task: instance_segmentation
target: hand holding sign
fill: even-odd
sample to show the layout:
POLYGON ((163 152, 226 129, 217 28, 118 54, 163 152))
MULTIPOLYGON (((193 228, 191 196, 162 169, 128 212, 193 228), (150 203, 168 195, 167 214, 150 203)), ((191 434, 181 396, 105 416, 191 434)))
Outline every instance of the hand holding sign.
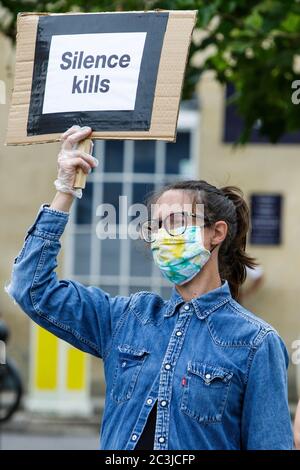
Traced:
POLYGON ((61 137, 62 143, 61 150, 58 155, 58 176, 54 183, 57 190, 63 192, 71 194, 74 196, 81 198, 82 192, 80 188, 84 187, 84 184, 76 185, 75 181, 77 175, 78 169, 86 175, 90 172, 90 170, 98 165, 98 160, 92 157, 93 156, 80 148, 80 142, 90 141, 88 138, 92 131, 90 127, 81 127, 75 125, 68 129, 61 137))

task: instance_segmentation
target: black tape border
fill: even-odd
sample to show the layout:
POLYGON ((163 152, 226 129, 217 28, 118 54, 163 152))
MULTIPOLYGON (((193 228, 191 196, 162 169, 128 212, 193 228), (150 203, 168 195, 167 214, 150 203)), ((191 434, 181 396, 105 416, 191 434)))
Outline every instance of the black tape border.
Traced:
POLYGON ((40 16, 38 21, 33 76, 27 126, 27 135, 30 136, 63 132, 74 124, 91 126, 94 131, 146 131, 150 128, 156 81, 163 42, 169 16, 168 12, 150 12, 146 13, 135 13, 93 14, 50 16, 40 16), (147 32, 141 65, 134 111, 89 111, 42 114, 50 46, 52 35, 99 33, 116 32, 147 32))

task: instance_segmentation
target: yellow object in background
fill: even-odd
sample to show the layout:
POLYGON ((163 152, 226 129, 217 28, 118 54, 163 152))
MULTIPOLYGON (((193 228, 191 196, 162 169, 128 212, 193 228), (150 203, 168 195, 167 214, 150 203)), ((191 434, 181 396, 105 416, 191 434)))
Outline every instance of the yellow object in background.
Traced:
POLYGON ((36 351, 35 384, 36 388, 42 390, 56 390, 58 383, 57 375, 58 365, 58 338, 53 335, 46 330, 40 327, 38 327, 36 334, 36 351))
POLYGON ((92 412, 92 402, 90 396, 90 386, 89 359, 88 355, 66 343, 44 329, 36 325, 32 325, 31 349, 30 362, 30 376, 31 374, 29 394, 26 398, 26 407, 31 411, 56 413, 56 414, 72 416, 89 416, 92 412))
POLYGON ((85 355, 79 350, 69 346, 67 353, 67 381, 66 385, 68 390, 81 390, 84 388, 86 380, 85 367, 85 355))

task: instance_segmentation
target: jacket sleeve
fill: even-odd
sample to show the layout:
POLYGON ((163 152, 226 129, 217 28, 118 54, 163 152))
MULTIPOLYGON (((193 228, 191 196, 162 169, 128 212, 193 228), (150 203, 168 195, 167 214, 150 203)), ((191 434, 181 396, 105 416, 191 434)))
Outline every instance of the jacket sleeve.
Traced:
POLYGON ((282 340, 275 331, 270 330, 266 334, 254 354, 249 372, 244 399, 242 418, 242 448, 245 450, 289 450, 293 449, 293 437, 290 413, 289 411, 287 391, 287 370, 289 361, 288 357, 288 353, 282 340))
POLYGON ((63 279, 59 280, 55 271, 57 264, 57 256, 61 246, 59 239, 63 232, 68 220, 68 213, 50 209, 46 203, 40 209, 34 223, 27 232, 22 249, 14 261, 10 283, 5 289, 29 317, 42 327, 81 350, 105 359, 111 345, 113 334, 122 318, 126 316, 130 298, 121 296, 111 297, 109 293, 97 287, 87 287, 78 282, 63 279))

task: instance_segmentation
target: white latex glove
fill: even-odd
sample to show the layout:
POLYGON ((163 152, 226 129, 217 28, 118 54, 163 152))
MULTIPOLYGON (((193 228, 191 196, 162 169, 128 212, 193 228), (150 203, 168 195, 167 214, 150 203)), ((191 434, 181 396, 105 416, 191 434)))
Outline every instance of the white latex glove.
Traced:
MULTIPOLYGON (((90 154, 81 151, 77 149, 78 143, 89 136, 92 131, 91 127, 82 127, 75 125, 62 134, 61 139, 62 143, 60 153, 59 151, 57 162, 58 174, 57 178, 54 182, 55 187, 59 191, 71 194, 78 198, 82 198, 82 190, 73 188, 75 180, 77 167, 80 167, 86 174, 90 173, 91 169, 98 165, 99 161, 90 154)), ((92 152, 93 144, 92 144, 90 152, 92 152)))

